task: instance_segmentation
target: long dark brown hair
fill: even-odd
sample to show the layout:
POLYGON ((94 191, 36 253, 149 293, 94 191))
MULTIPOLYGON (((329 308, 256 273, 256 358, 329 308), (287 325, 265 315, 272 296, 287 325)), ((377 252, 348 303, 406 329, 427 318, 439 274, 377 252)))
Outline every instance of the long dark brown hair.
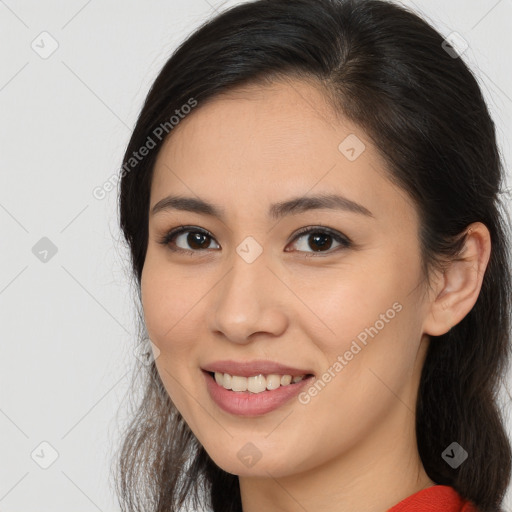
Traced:
MULTIPOLYGON (((504 172, 494 125, 474 74, 435 29, 414 13, 393 3, 377 0, 257 0, 231 8, 205 23, 181 44, 165 64, 149 91, 124 156, 119 193, 120 224, 130 252, 133 283, 140 303, 140 282, 148 240, 148 215, 152 170, 163 141, 172 136, 171 118, 195 102, 199 107, 217 94, 244 84, 262 83, 291 76, 315 82, 330 101, 333 109, 360 126, 380 151, 390 168, 390 179, 410 195, 421 217, 421 248, 425 274, 458 256, 465 241, 463 233, 470 223, 481 221, 490 230, 492 250, 477 302, 464 319, 444 335, 431 338, 419 385, 416 415, 416 429, 419 454, 428 476, 437 484, 450 485, 485 512, 498 511, 510 480, 511 449, 497 395, 509 368, 511 312, 510 224, 503 203, 504 172), (468 452, 469 458, 455 470, 442 458, 442 453, 454 440, 468 452), (135 163, 133 154, 151 145, 149 152, 135 163)), ((242 512, 238 477, 219 469, 196 439, 167 394, 153 361, 137 373, 144 391, 134 410, 116 458, 116 488, 123 511, 178 511, 184 503, 218 512, 242 512)), ((147 336, 140 314, 140 338, 147 336)))

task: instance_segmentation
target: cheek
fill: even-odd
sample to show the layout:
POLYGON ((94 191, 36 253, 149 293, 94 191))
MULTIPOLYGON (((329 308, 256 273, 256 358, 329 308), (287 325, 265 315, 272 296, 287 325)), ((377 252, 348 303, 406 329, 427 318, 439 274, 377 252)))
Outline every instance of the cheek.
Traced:
POLYGON ((337 271, 332 269, 324 274, 306 279, 301 283, 300 298, 309 309, 299 322, 308 339, 316 345, 326 371, 337 362, 338 373, 351 374, 350 382, 361 382, 361 372, 366 373, 368 368, 394 367, 393 361, 399 353, 404 367, 397 372, 402 372, 413 363, 420 337, 419 326, 419 308, 418 297, 411 292, 417 282, 420 267, 409 260, 409 267, 404 267, 402 260, 386 258, 375 258, 373 264, 346 266, 337 271), (340 364, 339 355, 343 359, 340 364))
POLYGON ((141 279, 141 297, 146 328, 151 341, 157 346, 160 352, 155 362, 157 370, 168 394, 175 406, 185 417, 190 417, 189 410, 190 405, 188 394, 193 390, 196 383, 192 378, 199 369, 189 367, 195 359, 190 356, 195 347, 189 341, 194 338, 192 332, 186 333, 194 306, 204 293, 191 285, 190 280, 184 280, 175 269, 171 269, 168 263, 155 261, 150 255, 146 259, 141 279))
POLYGON ((195 282, 181 277, 179 272, 164 263, 160 263, 149 256, 146 260, 141 278, 141 295, 145 324, 150 338, 158 346, 161 351, 168 350, 177 344, 171 340, 187 339, 183 331, 187 325, 187 315, 192 312, 194 306, 204 293, 195 286, 195 282))
MULTIPOLYGON (((407 293, 405 280, 390 268, 382 272, 380 268, 372 269, 365 267, 348 266, 338 269, 330 269, 322 274, 318 270, 310 276, 294 283, 293 288, 299 291, 297 295, 308 311, 306 317, 311 327, 318 326, 325 335, 325 339, 332 341, 351 338, 366 327, 370 326, 379 321, 383 315, 387 318, 394 318, 407 293)), ((304 307, 299 304, 296 311, 303 311, 304 307)), ((320 331, 313 337, 318 339, 320 331)))

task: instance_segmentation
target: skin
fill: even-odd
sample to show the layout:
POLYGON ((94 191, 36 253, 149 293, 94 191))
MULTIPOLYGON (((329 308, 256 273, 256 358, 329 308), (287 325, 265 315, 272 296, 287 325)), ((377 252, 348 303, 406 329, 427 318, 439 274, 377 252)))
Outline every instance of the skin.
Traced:
POLYGON ((483 223, 472 224, 464 254, 467 260, 450 264, 446 271, 433 273, 428 287, 421 269, 418 216, 413 202, 386 177, 386 164, 366 134, 359 127, 333 113, 318 86, 291 78, 263 86, 245 86, 199 106, 176 127, 160 152, 154 170, 149 208, 170 194, 198 197, 225 209, 225 220, 188 211, 168 210, 150 215, 148 248, 140 285, 147 332, 160 353, 155 362, 164 386, 194 434, 218 466, 239 477, 244 512, 264 511, 383 512, 408 496, 435 483, 426 474, 418 454, 414 427, 416 395, 430 335, 444 334, 467 314, 477 300, 490 252, 490 236, 483 223), (294 399, 276 410, 257 417, 241 417, 224 412, 209 398, 200 367, 218 359, 267 359, 310 370, 319 378, 350 348, 352 342, 397 302, 403 307, 346 365, 307 405, 294 399), (320 193, 338 193, 370 209, 372 217, 341 210, 319 209, 287 216, 277 221, 266 216, 270 203, 320 193), (173 242, 192 254, 176 253, 158 241, 171 229, 183 224, 201 227, 214 235, 202 241, 204 249, 187 244, 187 232, 173 242), (353 246, 344 249, 332 238, 329 250, 315 252, 311 235, 294 236, 299 228, 327 226, 352 240, 353 246), (349 134, 355 134, 367 147, 357 159, 351 162, 337 148, 349 134), (264 251, 250 264, 238 255, 236 247, 251 235, 264 251), (249 442, 255 445, 262 457, 249 468, 236 455, 249 442))

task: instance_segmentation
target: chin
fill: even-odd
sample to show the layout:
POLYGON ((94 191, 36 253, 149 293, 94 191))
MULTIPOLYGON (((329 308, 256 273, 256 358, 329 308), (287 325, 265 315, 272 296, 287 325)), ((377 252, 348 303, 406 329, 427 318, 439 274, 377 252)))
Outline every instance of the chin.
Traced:
POLYGON ((300 466, 300 461, 292 460, 285 449, 277 450, 271 447, 259 449, 256 443, 249 441, 245 441, 236 445, 241 444, 241 448, 235 448, 235 442, 229 451, 220 449, 211 451, 207 450, 208 454, 216 465, 226 472, 235 475, 245 477, 282 477, 287 476, 298 471, 300 466))

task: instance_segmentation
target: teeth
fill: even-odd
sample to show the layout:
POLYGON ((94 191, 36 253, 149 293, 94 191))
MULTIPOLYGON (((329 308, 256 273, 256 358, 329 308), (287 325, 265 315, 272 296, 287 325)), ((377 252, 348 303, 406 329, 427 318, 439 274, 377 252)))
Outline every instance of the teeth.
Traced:
POLYGON ((247 389, 247 379, 246 377, 238 376, 232 376, 231 379, 231 389, 234 391, 246 391, 247 389))
POLYGON ((246 379, 247 381, 247 390, 253 393, 259 393, 266 390, 267 382, 265 376, 260 374, 256 376, 252 376, 246 379))
POLYGON ((289 375, 284 375, 281 377, 280 384, 283 385, 287 385, 291 383, 292 379, 293 378, 289 375))
POLYGON ((223 379, 223 374, 219 373, 220 372, 215 372, 214 376, 215 378, 216 383, 221 386, 223 386, 224 378, 223 379))
POLYGON ((217 384, 227 389, 235 391, 247 391, 254 393, 259 393, 268 390, 274 390, 281 386, 286 386, 292 383, 298 382, 304 379, 306 375, 299 376, 283 375, 271 374, 266 376, 261 374, 249 377, 237 376, 219 372, 215 372, 214 377, 217 384))

